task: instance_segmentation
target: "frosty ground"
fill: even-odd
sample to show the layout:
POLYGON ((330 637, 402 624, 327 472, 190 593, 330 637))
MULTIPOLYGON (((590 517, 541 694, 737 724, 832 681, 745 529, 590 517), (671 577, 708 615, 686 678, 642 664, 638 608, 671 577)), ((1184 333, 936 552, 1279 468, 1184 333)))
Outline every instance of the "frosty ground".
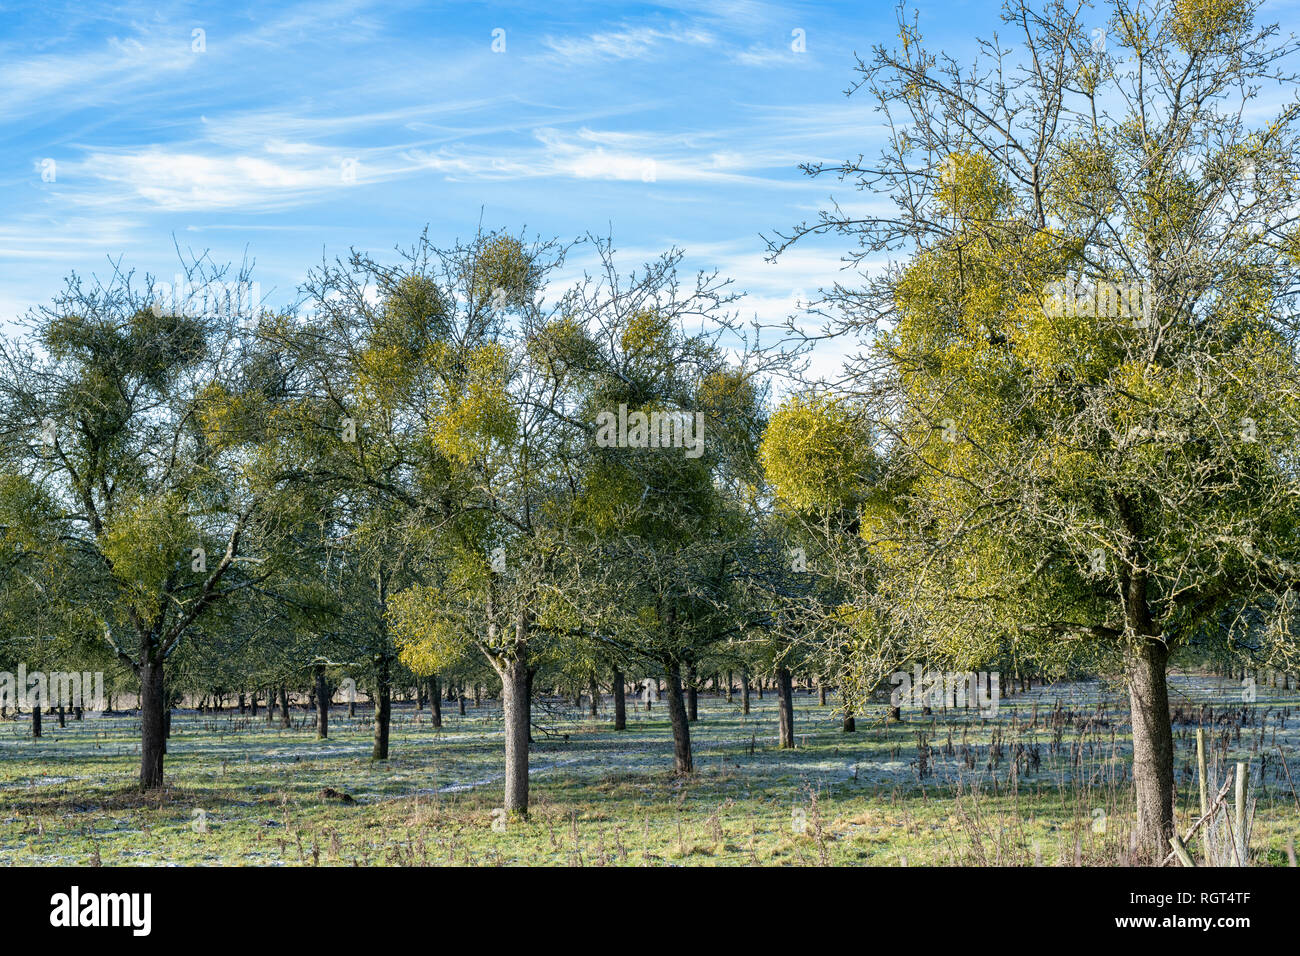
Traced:
MULTIPOLYGON (((857 717, 857 733, 843 733, 834 697, 820 707, 816 693, 795 694, 796 749, 777 750, 776 699, 753 699, 750 715, 719 697, 701 695, 699 720, 691 725, 697 773, 675 777, 666 703, 628 702, 628 730, 614 733, 608 697, 596 719, 558 698, 536 701, 531 759, 533 806, 528 822, 502 820, 502 715, 492 700, 462 716, 446 704, 440 731, 410 703, 395 707, 389 761, 371 761, 371 723, 363 705, 352 719, 335 707, 328 740, 316 740, 312 713, 295 709, 292 729, 249 715, 176 712, 167 757, 167 788, 156 793, 136 791, 139 720, 129 713, 45 726, 45 737, 33 741, 27 719, 0 722, 0 862, 10 865, 228 864, 232 865, 619 864, 1123 864, 1130 861, 1131 776, 1126 699, 1121 687, 1095 682, 1050 684, 1004 699, 991 719, 969 711, 903 709, 903 723, 887 722, 885 703, 857 717)), ((1249 761, 1256 810, 1252 863, 1286 865, 1300 831, 1300 803, 1290 775, 1300 774, 1300 693, 1262 687, 1246 702, 1239 683, 1200 675, 1172 676, 1179 829, 1191 825, 1196 798, 1194 728, 1207 729, 1215 784, 1237 760, 1249 761)))

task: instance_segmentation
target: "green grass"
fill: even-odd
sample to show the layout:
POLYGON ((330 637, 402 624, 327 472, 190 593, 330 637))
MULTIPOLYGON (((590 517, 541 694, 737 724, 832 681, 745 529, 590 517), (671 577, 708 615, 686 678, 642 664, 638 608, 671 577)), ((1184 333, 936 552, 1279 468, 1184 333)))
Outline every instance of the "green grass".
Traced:
MULTIPOLYGON (((138 721, 129 715, 45 725, 46 737, 32 741, 28 721, 0 721, 0 861, 9 864, 425 865, 430 864, 734 865, 1117 864, 1129 861, 1129 742, 1120 693, 1094 684, 1042 688, 1003 701, 996 718, 906 711, 904 724, 884 724, 884 710, 859 718, 857 734, 843 734, 833 706, 818 707, 816 695, 796 695, 796 750, 777 750, 775 697, 754 701, 751 716, 721 699, 701 696, 699 721, 692 725, 697 771, 687 779, 671 774, 671 738, 663 701, 650 712, 629 700, 629 730, 615 734, 606 711, 594 722, 571 706, 545 701, 535 708, 531 817, 493 829, 501 798, 502 748, 498 707, 491 701, 462 718, 447 705, 441 732, 409 704, 396 707, 389 761, 371 761, 369 720, 333 710, 330 740, 316 741, 310 715, 295 710, 292 730, 238 714, 175 714, 163 792, 137 792, 138 721), (1059 698, 1066 716, 1058 748, 1052 748, 1051 710, 1059 698), (919 776, 919 733, 927 736, 929 774, 919 776), (1039 750, 1036 770, 1026 749, 1013 775, 1016 744, 1039 750), (1002 738, 1002 757, 990 768, 993 734, 1002 738), (353 804, 321 796, 326 787, 351 795, 353 804)), ((1199 678, 1175 682, 1174 706, 1203 702, 1239 714, 1210 735, 1218 764, 1248 758, 1256 775, 1265 756, 1252 845, 1253 863, 1286 864, 1289 842, 1300 835, 1300 811, 1277 754, 1280 746, 1295 775, 1300 769, 1300 695, 1261 689, 1259 702, 1242 705, 1235 687, 1199 678)), ((1193 724, 1176 725, 1180 830, 1189 825, 1195 797, 1193 724)))

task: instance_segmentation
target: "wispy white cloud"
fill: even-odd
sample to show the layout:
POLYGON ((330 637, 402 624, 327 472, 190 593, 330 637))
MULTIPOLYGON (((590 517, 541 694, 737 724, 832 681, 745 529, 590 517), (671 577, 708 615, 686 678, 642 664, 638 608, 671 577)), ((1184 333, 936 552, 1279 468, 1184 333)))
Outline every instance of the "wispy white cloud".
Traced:
POLYGON ((153 146, 147 149, 91 152, 80 162, 69 164, 68 181, 94 180, 113 189, 99 194, 101 203, 144 202, 165 210, 196 210, 282 208, 307 199, 323 190, 338 189, 356 182, 361 174, 361 164, 341 155, 333 163, 317 160, 322 151, 312 146, 292 156, 232 154, 212 155, 153 146))
POLYGON ((641 26, 629 26, 615 30, 591 33, 583 36, 547 36, 542 40, 549 52, 542 57, 548 61, 573 65, 583 65, 602 60, 644 59, 662 51, 665 46, 672 44, 701 47, 713 46, 718 40, 709 32, 695 27, 667 26, 669 27, 641 26))
POLYGON ((159 83, 175 84, 183 74, 196 66, 197 58, 190 49, 188 37, 111 38, 99 48, 68 53, 6 58, 0 61, 0 119, 11 120, 26 116, 64 112, 90 105, 111 103, 129 97, 132 93, 159 83))
MULTIPOLYGON (((811 8, 745 0, 666 0, 653 8, 617 6, 601 10, 512 6, 507 17, 489 19, 449 0, 430 11, 407 0, 405 10, 364 0, 312 0, 270 10, 254 6, 154 8, 146 0, 86 1, 34 43, 30 25, 0 39, 0 131, 10 160, 0 159, 0 260, 21 261, 33 287, 52 292, 59 274, 118 252, 162 268, 172 257, 170 236, 188 236, 237 256, 251 246, 265 285, 293 289, 306 262, 354 243, 385 251, 430 220, 439 242, 464 233, 486 215, 501 224, 527 222, 551 236, 605 227, 660 248, 678 240, 694 254, 700 242, 735 242, 714 260, 752 294, 748 306, 768 318, 782 313, 835 259, 770 268, 761 263, 760 231, 792 221, 819 203, 833 184, 805 179, 794 169, 800 161, 843 159, 872 133, 869 109, 831 109, 845 78, 826 69, 834 31, 811 8), (791 30, 806 27, 814 57, 789 50, 791 30), (509 50, 492 53, 490 31, 500 21, 510 32, 509 50), (58 182, 42 183, 38 164, 44 156, 58 159, 58 182), (206 51, 191 50, 193 27, 206 28, 206 51)), ((0 286, 6 302, 26 297, 26 277, 8 277, 0 286)))

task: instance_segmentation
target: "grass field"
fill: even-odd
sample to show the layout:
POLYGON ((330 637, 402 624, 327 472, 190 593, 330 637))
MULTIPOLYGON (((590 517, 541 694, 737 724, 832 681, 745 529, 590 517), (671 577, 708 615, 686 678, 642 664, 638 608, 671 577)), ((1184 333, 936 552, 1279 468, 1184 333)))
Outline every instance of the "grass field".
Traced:
MULTIPOLYGON (((796 750, 776 750, 776 698, 754 699, 751 715, 719 698, 700 696, 700 720, 692 725, 697 771, 689 779, 673 776, 667 704, 628 703, 629 730, 614 734, 608 697, 595 721, 571 704, 548 699, 535 703, 531 819, 505 822, 500 816, 502 744, 499 708, 490 700, 462 717, 448 704, 440 732, 410 704, 395 707, 390 761, 371 761, 369 716, 333 709, 328 740, 316 740, 312 714, 296 709, 291 730, 248 715, 175 713, 166 766, 168 788, 145 796, 136 791, 139 721, 129 714, 45 725, 45 737, 33 741, 28 720, 0 722, 0 862, 10 865, 349 865, 640 864, 1109 865, 1129 863, 1130 776, 1126 701, 1119 689, 1092 683, 1049 685, 1003 700, 996 716, 904 710, 904 723, 885 723, 885 708, 859 718, 857 733, 844 734, 833 706, 819 707, 816 694, 795 693, 796 750)), ((1285 866, 1300 831, 1300 805, 1287 774, 1300 774, 1300 694, 1260 688, 1257 701, 1243 705, 1238 684, 1179 674, 1172 679, 1180 831, 1190 824, 1197 801, 1193 736, 1199 719, 1208 728, 1216 782, 1236 760, 1249 760, 1256 807, 1250 862, 1285 866)))

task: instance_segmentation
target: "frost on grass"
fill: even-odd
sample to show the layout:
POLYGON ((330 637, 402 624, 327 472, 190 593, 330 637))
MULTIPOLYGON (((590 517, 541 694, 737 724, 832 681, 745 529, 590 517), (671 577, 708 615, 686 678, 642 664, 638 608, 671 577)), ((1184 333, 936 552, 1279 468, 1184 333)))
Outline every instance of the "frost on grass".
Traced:
MULTIPOLYGON (((945 843, 965 822, 971 795, 1016 796, 1043 841, 1092 825, 1091 806, 1121 802, 1131 782, 1127 702, 1122 688, 1091 681, 1043 686, 1005 698, 992 718, 968 711, 903 709, 903 723, 886 723, 886 705, 858 717, 858 732, 845 735, 835 706, 818 707, 816 694, 795 694, 796 749, 776 749, 776 700, 752 698, 750 716, 719 698, 700 697, 700 720, 691 725, 698 772, 690 779, 674 778, 666 701, 649 711, 629 700, 627 731, 613 733, 608 698, 597 720, 557 700, 536 707, 531 772, 538 803, 527 831, 493 832, 491 812, 500 803, 502 738, 499 705, 489 700, 463 717, 446 713, 440 731, 408 704, 395 707, 389 761, 370 760, 372 724, 362 709, 354 719, 335 709, 328 740, 317 741, 311 713, 295 710, 292 729, 252 716, 175 713, 168 749, 168 787, 161 795, 136 793, 138 719, 126 714, 46 726, 44 738, 34 742, 27 719, 0 722, 0 862, 8 864, 280 864, 505 861, 573 862, 563 846, 591 841, 588 851, 622 862, 654 862, 699 854, 717 862, 815 861, 791 822, 815 797, 817 852, 880 862, 945 860, 945 843), (1062 803, 1082 801, 1082 820, 1050 820, 1062 803), (356 804, 320 797, 326 791, 348 792, 356 804), (575 835, 583 819, 598 829, 595 837, 575 835)), ((1216 767, 1244 758, 1275 797, 1279 833, 1298 825, 1280 753, 1300 773, 1300 694, 1260 686, 1249 703, 1236 682, 1176 674, 1171 681, 1180 793, 1192 780, 1195 726, 1204 718, 1216 767)))

